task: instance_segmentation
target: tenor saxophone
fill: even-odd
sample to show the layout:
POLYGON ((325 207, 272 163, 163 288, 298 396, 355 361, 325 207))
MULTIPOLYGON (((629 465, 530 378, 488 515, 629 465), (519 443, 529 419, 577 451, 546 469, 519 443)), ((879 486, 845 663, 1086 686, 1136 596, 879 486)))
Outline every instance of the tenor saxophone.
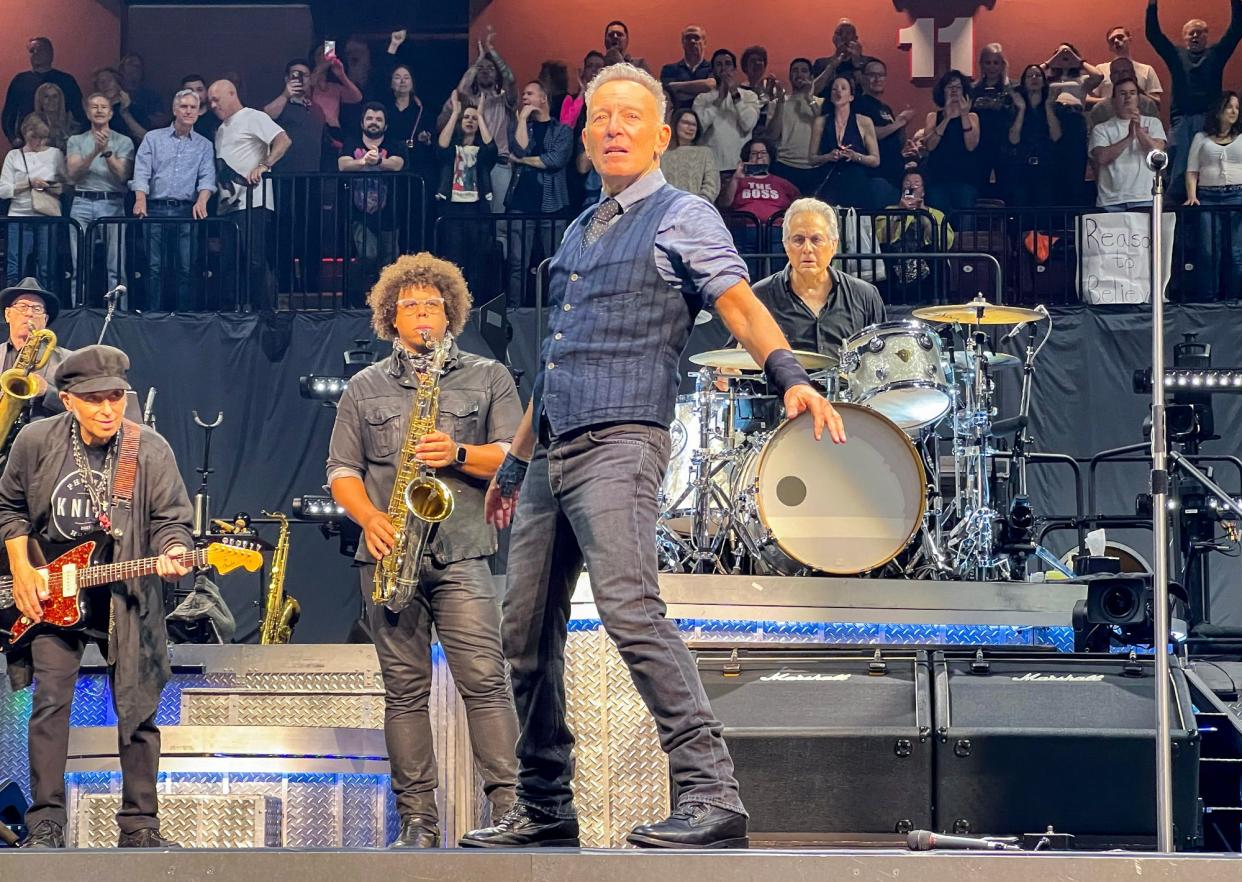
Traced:
POLYGON ((287 516, 279 512, 274 513, 262 512, 266 516, 277 519, 280 525, 277 543, 271 559, 271 575, 265 601, 264 614, 260 629, 260 643, 264 645, 287 644, 300 617, 300 605, 297 600, 285 594, 284 589, 290 540, 290 530, 287 516))
POLYGON ((413 411, 399 455, 398 471, 390 498, 387 514, 394 528, 396 538, 391 552, 378 562, 375 569, 372 600, 395 612, 400 612, 412 603, 417 587, 422 557, 437 525, 453 513, 455 501, 453 491, 425 464, 414 455, 421 437, 435 430, 438 411, 439 383, 452 341, 451 335, 446 333, 441 341, 433 345, 430 366, 419 376, 413 411))
POLYGON ((6 451, 12 439, 13 429, 27 403, 38 394, 39 388, 38 380, 32 374, 47 364, 57 344, 57 337, 53 331, 45 328, 31 331, 27 340, 18 352, 13 367, 0 374, 0 449, 6 451))

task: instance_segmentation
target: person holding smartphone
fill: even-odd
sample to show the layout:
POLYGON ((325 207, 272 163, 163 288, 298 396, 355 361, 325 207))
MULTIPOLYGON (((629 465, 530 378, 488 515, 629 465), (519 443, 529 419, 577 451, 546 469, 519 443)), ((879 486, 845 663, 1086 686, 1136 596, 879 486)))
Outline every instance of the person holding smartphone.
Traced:
POLYGON ((292 143, 279 167, 280 174, 301 174, 319 172, 323 162, 323 136, 326 122, 321 108, 311 100, 307 87, 311 74, 310 64, 304 59, 293 59, 286 66, 284 87, 279 95, 262 108, 290 137, 292 143))
POLYGON ((771 173, 770 169, 772 160, 776 153, 774 146, 768 140, 755 138, 746 142, 741 151, 742 161, 738 163, 735 172, 725 184, 720 203, 730 211, 750 213, 764 225, 776 212, 784 211, 800 194, 798 188, 790 181, 771 173))

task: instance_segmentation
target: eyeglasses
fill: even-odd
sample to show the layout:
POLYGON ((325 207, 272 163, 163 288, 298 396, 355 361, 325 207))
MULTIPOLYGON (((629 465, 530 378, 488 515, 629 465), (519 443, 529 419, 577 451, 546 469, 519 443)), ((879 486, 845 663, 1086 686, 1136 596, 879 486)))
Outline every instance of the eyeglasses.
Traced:
POLYGON ((826 236, 817 234, 809 237, 801 235, 793 235, 789 237, 788 241, 794 248, 799 249, 805 246, 808 242, 815 248, 822 248, 830 243, 831 239, 826 236))
POLYGON ((397 301, 396 305, 399 312, 406 315, 411 315, 419 313, 436 314, 444 312, 446 301, 441 298, 431 298, 427 299, 405 299, 397 301))
POLYGON ((21 313, 36 316, 45 316, 47 313, 45 306, 25 303, 14 303, 9 308, 21 313))

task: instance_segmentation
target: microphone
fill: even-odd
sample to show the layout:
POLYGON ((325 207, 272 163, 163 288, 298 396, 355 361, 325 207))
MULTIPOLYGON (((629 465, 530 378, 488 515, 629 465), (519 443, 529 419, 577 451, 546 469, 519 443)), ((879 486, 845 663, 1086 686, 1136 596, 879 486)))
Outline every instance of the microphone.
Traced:
POLYGON ((119 284, 104 294, 104 299, 109 302, 115 302, 119 297, 127 292, 127 288, 124 284, 119 284))
MULTIPOLYGON (((1006 342, 1016 337, 1024 328, 1038 320, 1032 320, 1024 322, 1018 324, 1007 334, 1002 338, 1001 342, 1006 342)), ((1044 305, 1040 304, 1035 307, 1035 310, 1041 314, 1045 319, 1050 317, 1044 305)))
POLYGON ((149 426, 153 426, 153 408, 157 390, 155 387, 150 387, 147 394, 143 412, 142 420, 145 425, 149 426))
POLYGON ((996 850, 1021 851, 1018 846, 996 840, 940 834, 925 830, 916 830, 909 833, 907 837, 908 848, 913 851, 950 850, 996 850))
POLYGON ((1162 171, 1168 164, 1168 156, 1167 151, 1156 149, 1149 152, 1146 157, 1146 164, 1149 169, 1155 172, 1162 171))

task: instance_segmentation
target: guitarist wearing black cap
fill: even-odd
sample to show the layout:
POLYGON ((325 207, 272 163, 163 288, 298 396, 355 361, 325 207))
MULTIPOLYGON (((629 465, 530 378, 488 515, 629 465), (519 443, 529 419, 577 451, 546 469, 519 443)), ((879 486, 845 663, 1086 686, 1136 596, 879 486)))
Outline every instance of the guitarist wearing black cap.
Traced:
MULTIPOLYGON (((17 433, 0 485, 0 532, 13 572, 13 597, 27 624, 40 623, 52 594, 46 576, 38 570, 40 551, 51 561, 56 547, 96 542, 92 563, 132 561, 154 554, 157 576, 173 579, 189 572, 181 559, 192 546, 190 503, 170 447, 155 431, 123 419, 129 357, 115 347, 96 345, 83 348, 64 359, 53 379, 67 412, 26 425, 17 433)), ((153 574, 87 590, 86 630, 70 631, 44 627, 33 638, 10 650, 7 660, 11 687, 16 691, 37 681, 28 731, 32 803, 26 818, 30 833, 25 847, 64 848, 66 816, 64 782, 71 702, 86 642, 97 642, 107 660, 117 714, 123 787, 119 821, 119 847, 176 847, 159 834, 155 795, 161 736, 153 720, 161 690, 170 677, 160 580, 153 574)), ((59 587, 74 577, 57 573, 59 587)))

